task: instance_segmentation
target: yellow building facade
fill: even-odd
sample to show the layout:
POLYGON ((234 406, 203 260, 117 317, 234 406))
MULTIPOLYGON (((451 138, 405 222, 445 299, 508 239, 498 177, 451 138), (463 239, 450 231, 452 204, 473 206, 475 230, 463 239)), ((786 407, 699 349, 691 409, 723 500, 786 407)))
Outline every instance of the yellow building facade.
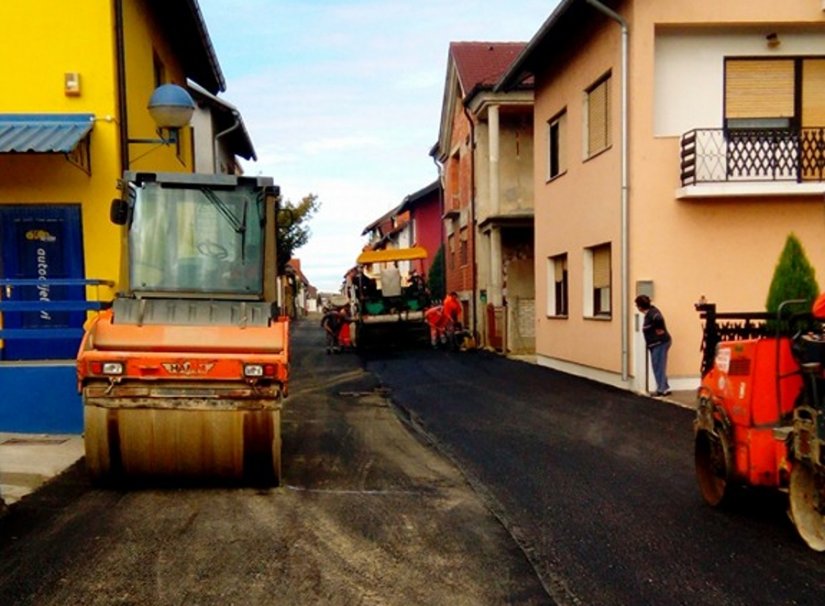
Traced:
MULTIPOLYGON (((116 291, 120 264, 120 230, 108 219, 111 200, 119 196, 117 184, 124 170, 178 171, 194 172, 192 128, 181 128, 176 145, 142 141, 160 138, 146 106, 156 87, 170 82, 186 88, 187 78, 214 95, 226 87, 197 0, 172 0, 162 3, 145 0, 36 0, 29 2, 4 2, 0 8, 0 59, 5 71, 0 111, 0 280, 99 279, 109 281, 115 286, 85 287, 87 296, 110 300, 116 291)), ((22 360, 73 359, 79 339, 7 338, 0 342, 0 364, 22 360)), ((86 313, 14 312, 5 309, 0 329, 36 328, 80 329, 86 313)), ((0 302, 27 299, 54 300, 72 288, 84 295, 84 286, 9 286, 0 284, 0 302)))

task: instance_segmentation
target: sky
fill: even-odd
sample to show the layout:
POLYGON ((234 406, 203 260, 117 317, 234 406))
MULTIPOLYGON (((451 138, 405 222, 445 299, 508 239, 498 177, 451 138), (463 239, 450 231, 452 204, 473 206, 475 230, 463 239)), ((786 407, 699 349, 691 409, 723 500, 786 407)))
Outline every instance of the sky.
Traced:
POLYGON ((284 198, 297 204, 306 194, 316 194, 322 206, 309 223, 311 240, 295 253, 309 282, 323 292, 338 292, 345 274, 367 241, 361 234, 365 227, 402 202, 404 198, 438 179, 438 170, 428 153, 438 139, 449 43, 453 41, 529 41, 556 6, 556 0, 292 0, 198 0, 228 87, 220 96, 239 109, 256 152, 257 162, 241 161, 246 174, 272 176, 284 198))

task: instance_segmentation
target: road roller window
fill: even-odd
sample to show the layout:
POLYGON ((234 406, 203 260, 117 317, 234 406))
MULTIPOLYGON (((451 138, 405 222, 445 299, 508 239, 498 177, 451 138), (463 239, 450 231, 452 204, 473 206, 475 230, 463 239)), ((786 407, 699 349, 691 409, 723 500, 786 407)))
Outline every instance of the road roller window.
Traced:
POLYGON ((232 190, 201 188, 166 187, 156 183, 146 183, 137 189, 134 199, 133 219, 130 228, 130 277, 133 290, 146 292, 215 293, 258 293, 262 292, 263 238, 263 202, 256 189, 240 187, 232 190))

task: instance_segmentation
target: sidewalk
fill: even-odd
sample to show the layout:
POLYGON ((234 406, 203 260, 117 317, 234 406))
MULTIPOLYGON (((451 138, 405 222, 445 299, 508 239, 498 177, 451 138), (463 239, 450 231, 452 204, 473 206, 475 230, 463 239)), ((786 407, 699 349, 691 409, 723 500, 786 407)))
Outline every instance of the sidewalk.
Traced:
POLYGON ((8 506, 34 491, 47 481, 56 476, 79 460, 84 454, 83 438, 79 435, 56 435, 0 433, 0 498, 8 506))
MULTIPOLYGON (((695 410, 697 406, 696 400, 697 396, 695 388, 694 390, 674 391, 666 397, 658 397, 648 396, 654 399, 676 405, 685 408, 695 410)), ((537 364, 535 354, 506 354, 507 358, 532 364, 537 364)), ((644 398, 644 394, 637 394, 643 396, 644 398)))

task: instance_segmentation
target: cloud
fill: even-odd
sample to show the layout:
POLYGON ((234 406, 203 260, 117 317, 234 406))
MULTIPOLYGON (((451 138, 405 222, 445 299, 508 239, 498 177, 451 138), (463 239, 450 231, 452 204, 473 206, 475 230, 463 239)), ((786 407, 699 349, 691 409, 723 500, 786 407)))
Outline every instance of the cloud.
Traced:
POLYGON ((378 137, 372 136, 343 136, 345 137, 329 138, 306 142, 301 145, 302 151, 309 154, 316 154, 321 152, 349 150, 350 151, 362 149, 381 147, 381 141, 378 137))

